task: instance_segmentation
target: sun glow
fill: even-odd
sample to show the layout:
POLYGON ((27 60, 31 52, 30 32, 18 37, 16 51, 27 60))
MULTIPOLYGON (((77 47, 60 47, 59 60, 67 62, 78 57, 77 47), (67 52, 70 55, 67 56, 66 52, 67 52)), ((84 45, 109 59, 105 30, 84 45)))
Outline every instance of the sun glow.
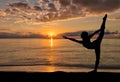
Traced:
POLYGON ((53 37, 54 36, 56 35, 52 32, 51 31, 49 35, 52 39, 53 37))
POLYGON ((52 49, 53 46, 53 39, 54 33, 52 31, 49 36, 50 36, 50 45, 52 49))
POLYGON ((51 36, 50 42, 50 46, 53 47, 53 38, 51 36))
POLYGON ((51 50, 50 54, 47 58, 49 62, 50 65, 46 68, 46 71, 50 72, 54 72, 56 69, 55 64, 57 60, 57 57, 55 56, 53 51, 51 50))

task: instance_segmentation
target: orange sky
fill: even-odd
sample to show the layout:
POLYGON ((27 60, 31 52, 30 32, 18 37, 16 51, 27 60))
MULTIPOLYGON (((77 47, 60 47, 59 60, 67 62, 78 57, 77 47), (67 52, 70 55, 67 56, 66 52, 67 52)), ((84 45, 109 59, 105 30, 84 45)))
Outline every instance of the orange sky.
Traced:
POLYGON ((54 32, 52 33, 57 34, 67 32, 71 32, 83 30, 95 30, 99 28, 102 22, 102 18, 107 12, 108 16, 108 17, 106 25, 106 30, 113 31, 119 31, 120 33, 120 0, 95 0, 97 1, 93 3, 91 0, 56 0, 48 0, 48 2, 47 2, 43 0, 0 0, 0 32, 12 32, 10 33, 19 32, 28 32, 44 34, 50 34, 50 32, 54 32), (90 4, 99 4, 97 5, 92 5, 90 4))

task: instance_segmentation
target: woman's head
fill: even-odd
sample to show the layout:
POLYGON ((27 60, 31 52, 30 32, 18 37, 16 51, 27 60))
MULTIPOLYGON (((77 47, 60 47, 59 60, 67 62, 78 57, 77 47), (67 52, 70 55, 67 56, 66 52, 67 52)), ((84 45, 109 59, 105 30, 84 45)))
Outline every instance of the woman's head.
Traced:
POLYGON ((88 32, 84 31, 81 33, 81 38, 84 39, 88 37, 88 32))

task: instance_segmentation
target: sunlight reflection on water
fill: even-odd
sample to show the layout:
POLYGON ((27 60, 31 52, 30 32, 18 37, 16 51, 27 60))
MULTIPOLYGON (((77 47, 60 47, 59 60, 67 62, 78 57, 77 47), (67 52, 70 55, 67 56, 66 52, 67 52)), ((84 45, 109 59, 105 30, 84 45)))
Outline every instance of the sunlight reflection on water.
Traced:
MULTIPOLYGON (((86 49, 81 45, 67 40, 59 39, 54 39, 50 38, 50 39, 11 39, 1 39, 0 42, 0 71, 37 71, 41 72, 41 71, 45 72, 45 71, 49 72, 56 71, 89 71, 92 69, 93 69, 95 61, 95 54, 93 50, 90 50, 86 49)), ((101 58, 99 70, 102 71, 115 71, 120 72, 120 57, 119 52, 120 54, 120 39, 107 39, 103 40, 101 48, 101 58)))

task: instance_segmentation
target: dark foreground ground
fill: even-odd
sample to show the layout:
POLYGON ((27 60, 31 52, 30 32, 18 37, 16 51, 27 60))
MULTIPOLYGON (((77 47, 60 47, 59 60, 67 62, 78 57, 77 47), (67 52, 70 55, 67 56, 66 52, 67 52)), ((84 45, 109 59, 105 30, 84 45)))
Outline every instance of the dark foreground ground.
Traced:
POLYGON ((77 81, 81 82, 79 81, 95 82, 95 81, 99 82, 103 81, 104 82, 106 81, 107 82, 109 81, 120 82, 120 73, 104 72, 91 73, 87 72, 89 73, 83 72, 0 72, 0 82, 5 81, 9 81, 9 82, 13 81, 17 82, 18 81, 28 81, 26 82, 30 81, 33 82, 37 81, 41 82, 40 81, 44 82, 42 81, 46 82, 51 81, 49 82, 53 81, 57 82, 57 81, 59 82, 64 81, 68 81, 66 82, 70 81, 79 82, 77 81))

